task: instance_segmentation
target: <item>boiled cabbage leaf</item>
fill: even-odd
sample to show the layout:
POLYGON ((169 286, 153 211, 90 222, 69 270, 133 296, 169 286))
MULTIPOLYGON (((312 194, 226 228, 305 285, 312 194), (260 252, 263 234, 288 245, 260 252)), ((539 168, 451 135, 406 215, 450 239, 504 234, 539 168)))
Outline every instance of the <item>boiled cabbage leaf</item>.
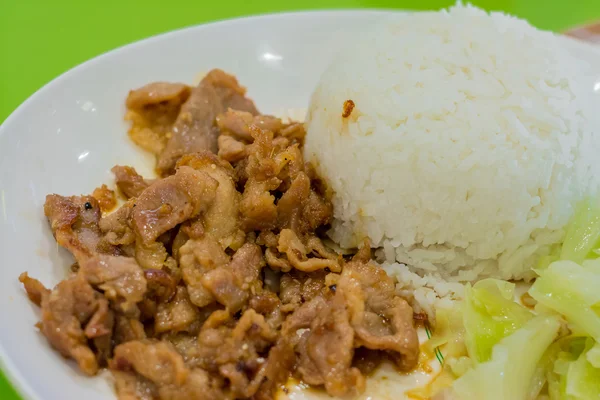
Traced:
POLYGON ((600 392, 600 369, 596 368, 589 360, 590 354, 597 345, 593 339, 589 338, 573 338, 569 337, 559 341, 553 347, 557 345, 559 349, 556 353, 554 365, 548 374, 548 392, 551 400, 585 400, 598 399, 600 392))
POLYGON ((452 388, 454 398, 459 399, 514 400, 532 400, 538 395, 539 387, 535 379, 541 361, 547 349, 556 337, 561 325, 559 316, 539 316, 530 320, 494 346, 489 360, 479 364, 455 381, 452 388))
POLYGON ((577 209, 568 227, 564 242, 563 242, 560 259, 565 260, 569 260, 578 263, 582 263, 588 256, 593 255, 594 258, 598 256, 592 252, 598 245, 600 238, 600 202, 596 199, 588 199, 581 204, 577 209))
POLYGON ((467 286, 465 292, 465 297, 463 305, 463 320, 465 331, 465 343, 470 357, 477 362, 484 362, 490 359, 494 345, 504 338, 517 330, 534 316, 531 312, 513 300, 515 284, 509 282, 493 279, 487 279, 477 282, 473 287, 467 286))
POLYGON ((569 323, 574 325, 574 329, 582 332, 600 342, 600 259, 586 260, 581 264, 571 261, 557 261, 551 264, 545 270, 537 271, 540 275, 530 289, 529 294, 542 306, 562 314, 569 323))

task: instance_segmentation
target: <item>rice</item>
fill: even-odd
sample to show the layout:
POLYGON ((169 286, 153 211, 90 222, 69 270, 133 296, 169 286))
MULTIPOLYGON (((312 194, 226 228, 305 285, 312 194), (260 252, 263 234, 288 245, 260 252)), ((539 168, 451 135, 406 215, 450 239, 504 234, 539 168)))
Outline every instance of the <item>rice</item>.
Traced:
POLYGON ((556 35, 533 28, 527 22, 499 13, 489 14, 475 7, 458 5, 446 11, 398 15, 383 21, 340 53, 323 75, 311 99, 307 117, 306 157, 326 180, 332 191, 334 219, 329 236, 343 247, 355 247, 368 237, 388 272, 398 278, 401 290, 423 289, 413 296, 421 296, 426 304, 428 295, 444 298, 461 297, 457 287, 448 288, 446 282, 465 282, 487 277, 507 279, 530 279, 538 259, 563 240, 566 226, 578 202, 587 196, 595 195, 600 185, 600 163, 594 161, 600 152, 600 103, 589 84, 590 66, 571 55, 556 35), (356 106, 349 117, 342 117, 343 103, 351 99, 356 106))

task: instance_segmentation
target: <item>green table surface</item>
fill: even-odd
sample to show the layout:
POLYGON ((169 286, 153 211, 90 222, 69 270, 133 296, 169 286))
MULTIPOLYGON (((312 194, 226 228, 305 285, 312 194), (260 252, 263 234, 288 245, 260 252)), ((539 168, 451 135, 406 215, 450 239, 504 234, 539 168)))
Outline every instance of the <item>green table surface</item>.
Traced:
MULTIPOLYGON (((216 20, 255 14, 296 10, 346 8, 436 9, 452 5, 454 0, 234 0, 221 1, 201 0, 109 0, 97 1, 75 0, 0 0, 0 122, 4 120, 17 106, 40 87, 63 72, 92 57, 127 43, 170 30, 216 20)), ((502 10, 527 19, 537 27, 558 31, 600 18, 600 0, 473 0, 472 3, 490 10, 502 10)), ((0 400, 19 400, 17 395, 0 373, 0 400)), ((9 323, 0 329, 10 329, 9 323)))

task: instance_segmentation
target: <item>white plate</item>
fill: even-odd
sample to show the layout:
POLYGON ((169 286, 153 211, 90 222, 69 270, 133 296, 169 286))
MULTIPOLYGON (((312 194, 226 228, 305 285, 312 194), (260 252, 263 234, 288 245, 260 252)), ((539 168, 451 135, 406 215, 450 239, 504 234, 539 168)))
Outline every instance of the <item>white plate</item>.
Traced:
POLYGON ((70 399, 103 400, 115 398, 106 380, 86 378, 51 349, 34 327, 39 317, 38 310, 26 298, 17 277, 24 270, 51 287, 62 278, 71 260, 64 250, 57 247, 44 216, 42 207, 47 193, 57 193, 65 195, 89 193, 100 184, 112 182, 111 167, 116 164, 132 164, 143 173, 151 172, 152 161, 128 141, 123 120, 124 100, 128 90, 156 80, 192 82, 199 73, 218 67, 237 75, 262 111, 277 112, 284 108, 305 108, 314 83, 341 42, 336 32, 355 32, 380 18, 386 12, 364 11, 343 11, 282 14, 227 21, 176 31, 127 46, 94 59, 64 74, 36 93, 15 111, 0 128, 0 302, 3 306, 0 310, 0 357, 3 369, 26 399, 70 399))

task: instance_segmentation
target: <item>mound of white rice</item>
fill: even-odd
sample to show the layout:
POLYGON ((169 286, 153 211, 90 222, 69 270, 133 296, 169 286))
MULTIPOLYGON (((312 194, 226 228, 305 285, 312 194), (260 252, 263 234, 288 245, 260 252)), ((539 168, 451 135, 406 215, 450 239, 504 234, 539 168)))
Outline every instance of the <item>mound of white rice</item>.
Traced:
MULTIPOLYGON (((595 194, 600 184, 600 99, 588 82, 588 65, 570 55, 554 34, 537 30, 524 21, 498 13, 489 14, 472 7, 457 6, 447 11, 420 13, 388 19, 363 36, 335 59, 322 77, 312 98, 307 118, 306 156, 326 179, 332 191, 336 217, 329 235, 343 247, 355 247, 366 237, 388 264, 398 262, 386 268, 406 280, 422 278, 405 274, 417 271, 423 279, 468 281, 487 276, 509 279, 529 278, 538 258, 563 239, 565 228, 577 203, 586 196, 595 194), (348 118, 341 116, 345 100, 352 100, 356 106, 348 118)), ((406 285, 434 287, 436 282, 416 281, 406 285)), ((454 286, 435 289, 449 294, 460 290, 454 286)))

